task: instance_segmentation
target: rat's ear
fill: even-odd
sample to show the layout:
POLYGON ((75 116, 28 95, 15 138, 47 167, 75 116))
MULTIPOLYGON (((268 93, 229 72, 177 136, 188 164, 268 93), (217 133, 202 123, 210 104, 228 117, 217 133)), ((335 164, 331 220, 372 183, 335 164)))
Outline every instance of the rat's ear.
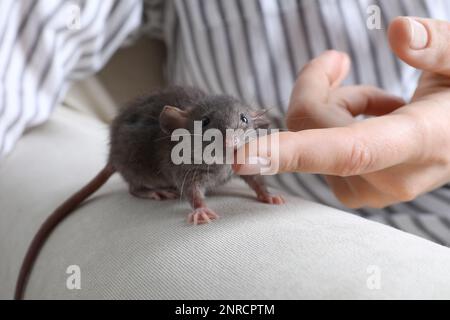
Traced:
POLYGON ((269 129, 271 123, 269 119, 268 119, 266 115, 268 111, 269 110, 259 110, 257 111, 251 111, 250 113, 250 117, 251 115, 254 126, 255 129, 269 129))
POLYGON ((188 122, 188 111, 177 108, 172 106, 166 105, 160 114, 159 119, 160 126, 163 132, 168 133, 172 133, 176 129, 183 128, 187 128, 188 122))

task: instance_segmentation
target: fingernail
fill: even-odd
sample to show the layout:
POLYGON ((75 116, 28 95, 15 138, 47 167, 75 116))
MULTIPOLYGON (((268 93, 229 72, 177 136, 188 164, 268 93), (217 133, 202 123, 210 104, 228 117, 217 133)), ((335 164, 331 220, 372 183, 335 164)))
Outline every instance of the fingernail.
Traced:
POLYGON ((271 160, 267 158, 259 157, 250 157, 246 159, 245 163, 235 167, 236 171, 237 174, 242 175, 249 175, 262 174, 266 172, 271 166, 271 160))
POLYGON ((409 22, 410 26, 410 32, 411 36, 410 43, 410 48, 416 50, 420 50, 426 48, 428 43, 429 38, 428 37, 428 32, 424 25, 416 20, 411 18, 407 18, 409 22))

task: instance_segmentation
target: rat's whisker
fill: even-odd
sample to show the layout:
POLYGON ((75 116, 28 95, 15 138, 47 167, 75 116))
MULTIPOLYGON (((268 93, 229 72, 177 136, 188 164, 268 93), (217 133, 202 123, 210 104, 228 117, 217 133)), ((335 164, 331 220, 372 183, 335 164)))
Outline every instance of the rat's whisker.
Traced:
POLYGON ((194 185, 194 181, 197 173, 197 171, 194 167, 194 170, 191 181, 191 185, 194 185))
POLYGON ((193 171, 191 182, 189 185, 192 186, 194 186, 194 182, 197 171, 195 167, 189 171, 193 171))
POLYGON ((187 177, 188 175, 193 169, 189 169, 184 176, 180 189, 180 203, 182 199, 184 185, 187 177))
MULTIPOLYGON (((270 109, 262 109, 264 110, 259 110, 259 112, 257 112, 255 118, 259 118, 267 114, 270 110, 270 109)), ((274 108, 270 108, 272 109, 274 108)))

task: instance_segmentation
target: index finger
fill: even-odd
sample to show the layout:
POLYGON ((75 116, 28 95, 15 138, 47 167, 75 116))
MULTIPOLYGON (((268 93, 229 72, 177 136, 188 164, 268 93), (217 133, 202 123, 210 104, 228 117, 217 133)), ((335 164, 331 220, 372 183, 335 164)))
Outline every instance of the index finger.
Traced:
POLYGON ((296 172, 313 173, 340 176, 350 176, 370 173, 400 164, 419 156, 421 144, 419 130, 416 122, 411 120, 411 117, 403 114, 391 114, 391 115, 368 119, 345 127, 308 130, 297 132, 286 132, 276 133, 276 149, 265 143, 259 143, 259 140, 252 141, 239 151, 241 157, 245 158, 246 162, 242 164, 236 164, 232 167, 236 173, 241 175, 260 174, 271 174, 289 172, 296 172), (254 159, 259 159, 255 164, 254 159), (257 149, 254 144, 258 145, 257 149))

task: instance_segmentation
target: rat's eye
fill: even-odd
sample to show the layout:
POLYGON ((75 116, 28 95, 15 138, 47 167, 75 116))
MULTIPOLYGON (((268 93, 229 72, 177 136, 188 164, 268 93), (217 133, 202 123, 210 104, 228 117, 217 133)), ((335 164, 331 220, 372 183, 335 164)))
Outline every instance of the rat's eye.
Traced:
POLYGON ((248 119, 244 114, 240 114, 240 119, 243 123, 248 124, 248 119))
POLYGON ((210 122, 210 119, 209 118, 205 116, 206 117, 203 117, 201 121, 202 121, 202 127, 206 127, 210 122))

